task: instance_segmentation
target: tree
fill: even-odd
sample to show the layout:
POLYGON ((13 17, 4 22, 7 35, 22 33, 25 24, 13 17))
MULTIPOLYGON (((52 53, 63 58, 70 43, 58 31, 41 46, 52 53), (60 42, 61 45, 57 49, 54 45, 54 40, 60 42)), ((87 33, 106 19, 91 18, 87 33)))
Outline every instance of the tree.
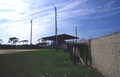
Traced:
POLYGON ((8 43, 16 44, 19 40, 18 38, 14 37, 10 37, 8 43))
POLYGON ((27 45, 28 40, 20 40, 22 41, 18 41, 20 42, 18 43, 23 42, 23 46, 25 41, 27 45))
POLYGON ((85 38, 81 38, 80 41, 85 41, 86 39, 85 38))
POLYGON ((40 39, 36 40, 40 42, 38 43, 42 42, 40 43, 46 43, 47 40, 45 39, 40 39))
POLYGON ((46 43, 47 40, 45 39, 40 40, 43 42, 41 43, 46 43))
POLYGON ((3 41, 2 40, 1 38, 0 40, 0 45, 1 45, 3 41))
POLYGON ((39 41, 40 44, 41 39, 36 40, 39 41))

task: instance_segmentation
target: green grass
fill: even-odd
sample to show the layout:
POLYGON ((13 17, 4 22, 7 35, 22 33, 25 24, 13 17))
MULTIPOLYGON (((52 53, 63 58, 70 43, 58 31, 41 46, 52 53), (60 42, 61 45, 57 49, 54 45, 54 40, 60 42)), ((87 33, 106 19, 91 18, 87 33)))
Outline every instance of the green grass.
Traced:
POLYGON ((73 62, 70 61, 69 53, 61 52, 63 51, 59 50, 57 52, 53 50, 43 50, 39 51, 35 51, 25 52, 21 52, 9 54, 4 54, 0 55, 0 77, 103 77, 100 73, 95 70, 94 69, 87 66, 84 66, 80 64, 78 64, 75 66, 74 67, 73 62))

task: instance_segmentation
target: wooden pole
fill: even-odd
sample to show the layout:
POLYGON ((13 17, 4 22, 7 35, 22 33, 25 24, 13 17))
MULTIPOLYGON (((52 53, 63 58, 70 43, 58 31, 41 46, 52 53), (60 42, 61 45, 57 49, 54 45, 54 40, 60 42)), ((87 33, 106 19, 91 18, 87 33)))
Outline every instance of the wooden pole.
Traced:
POLYGON ((74 47, 70 46, 70 56, 72 62, 73 60, 73 48, 74 47))
POLYGON ((75 27, 76 31, 76 44, 77 42, 77 27, 75 27))
POLYGON ((76 47, 74 47, 74 65, 76 65, 76 47))
POLYGON ((92 67, 92 61, 91 50, 91 39, 90 37, 88 48, 89 46, 89 53, 90 63, 90 67, 92 67))
POLYGON ((85 56, 86 54, 85 59, 85 64, 87 65, 88 54, 87 47, 88 46, 84 46, 85 48, 85 56))

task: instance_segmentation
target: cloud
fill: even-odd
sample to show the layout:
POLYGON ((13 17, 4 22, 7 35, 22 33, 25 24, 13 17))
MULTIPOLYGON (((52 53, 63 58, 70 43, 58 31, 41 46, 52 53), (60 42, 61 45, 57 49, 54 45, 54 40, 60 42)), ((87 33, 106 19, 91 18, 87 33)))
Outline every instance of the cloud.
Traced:
MULTIPOLYGON (((60 16, 58 16, 61 20, 68 19, 70 18, 79 16, 80 19, 90 19, 92 16, 94 14, 102 7, 104 3, 97 5, 96 6, 93 4, 90 5, 86 2, 88 1, 87 0, 83 1, 81 4, 80 1, 77 1, 68 5, 64 5, 64 7, 59 10, 58 11, 58 15, 60 16), (69 11, 70 12, 67 11, 68 9, 69 11), (77 8, 80 7, 82 8, 77 8), (89 5, 89 7, 87 6, 89 5), (75 10, 72 10, 73 9, 75 10)), ((119 11, 115 12, 117 11, 114 11, 120 9, 119 7, 111 7, 116 4, 116 1, 111 1, 107 3, 107 5, 102 8, 93 19, 100 18, 108 17, 111 16, 115 15, 119 13, 119 11)), ((62 3, 61 5, 63 6, 62 3)), ((65 4, 64 2, 63 4, 65 4)))
MULTIPOLYGON (((33 20, 33 42, 36 43, 37 43, 37 39, 41 38, 42 37, 48 36, 54 34, 54 22, 55 16, 54 7, 53 8, 54 4, 57 8, 57 15, 59 26, 69 25, 67 24, 70 23, 63 20, 67 19, 74 18, 76 17, 80 19, 89 19, 103 4, 103 3, 95 5, 91 3, 91 5, 88 5, 88 0, 71 0, 67 1, 61 0, 62 1, 54 0, 45 0, 47 1, 39 0, 13 0, 7 1, 9 0, 4 0, 0 2, 0 20, 3 20, 2 23, 0 21, 0 26, 1 38, 6 39, 6 41, 3 40, 6 44, 8 40, 6 38, 12 37, 12 36, 20 38, 20 40, 25 39, 25 40, 29 40, 30 36, 30 26, 31 28, 30 20, 33 20), (66 23, 64 24, 60 24, 64 21, 66 23)), ((106 6, 105 5, 94 18, 94 19, 98 18, 102 18, 107 17, 118 14, 120 11, 115 11, 120 9, 120 7, 111 7, 117 2, 113 1, 110 1, 106 6)), ((61 33, 66 31, 63 30, 61 33)))
POLYGON ((73 8, 74 8, 79 5, 79 1, 72 3, 68 5, 67 4, 60 10, 57 12, 69 10, 73 8))
MULTIPOLYGON (((30 35, 31 27, 30 21, 25 21, 21 22, 11 23, 9 25, 9 23, 2 25, 2 28, 0 29, 3 29, 2 33, 2 37, 5 37, 3 36, 8 35, 8 37, 6 38, 13 37, 17 37, 21 40, 25 39, 28 40, 29 40, 30 35)), ((39 22, 39 19, 35 19, 37 20, 33 20, 33 37, 34 35, 33 40, 35 40, 39 38, 37 37, 41 38, 39 36, 42 34, 44 34, 48 32, 49 32, 49 28, 48 30, 47 28, 49 25, 42 23, 39 22)), ((4 43, 8 43, 6 42, 8 41, 4 42, 4 43)))
POLYGON ((26 3, 25 3, 20 0, 9 0, 11 1, 6 0, 2 0, 0 3, 0 10, 1 8, 0 13, 0 19, 4 19, 13 20, 19 20, 23 18, 24 17, 26 16, 20 13, 22 13, 29 8, 26 8, 30 5, 26 3))

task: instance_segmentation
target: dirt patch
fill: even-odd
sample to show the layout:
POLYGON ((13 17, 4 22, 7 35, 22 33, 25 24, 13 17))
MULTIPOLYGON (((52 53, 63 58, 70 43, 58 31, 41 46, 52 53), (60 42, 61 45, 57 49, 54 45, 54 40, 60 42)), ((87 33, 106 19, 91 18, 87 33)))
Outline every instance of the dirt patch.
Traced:
POLYGON ((38 51, 38 49, 2 49, 1 51, 0 49, 0 54, 4 54, 11 53, 21 52, 32 51, 38 51))

